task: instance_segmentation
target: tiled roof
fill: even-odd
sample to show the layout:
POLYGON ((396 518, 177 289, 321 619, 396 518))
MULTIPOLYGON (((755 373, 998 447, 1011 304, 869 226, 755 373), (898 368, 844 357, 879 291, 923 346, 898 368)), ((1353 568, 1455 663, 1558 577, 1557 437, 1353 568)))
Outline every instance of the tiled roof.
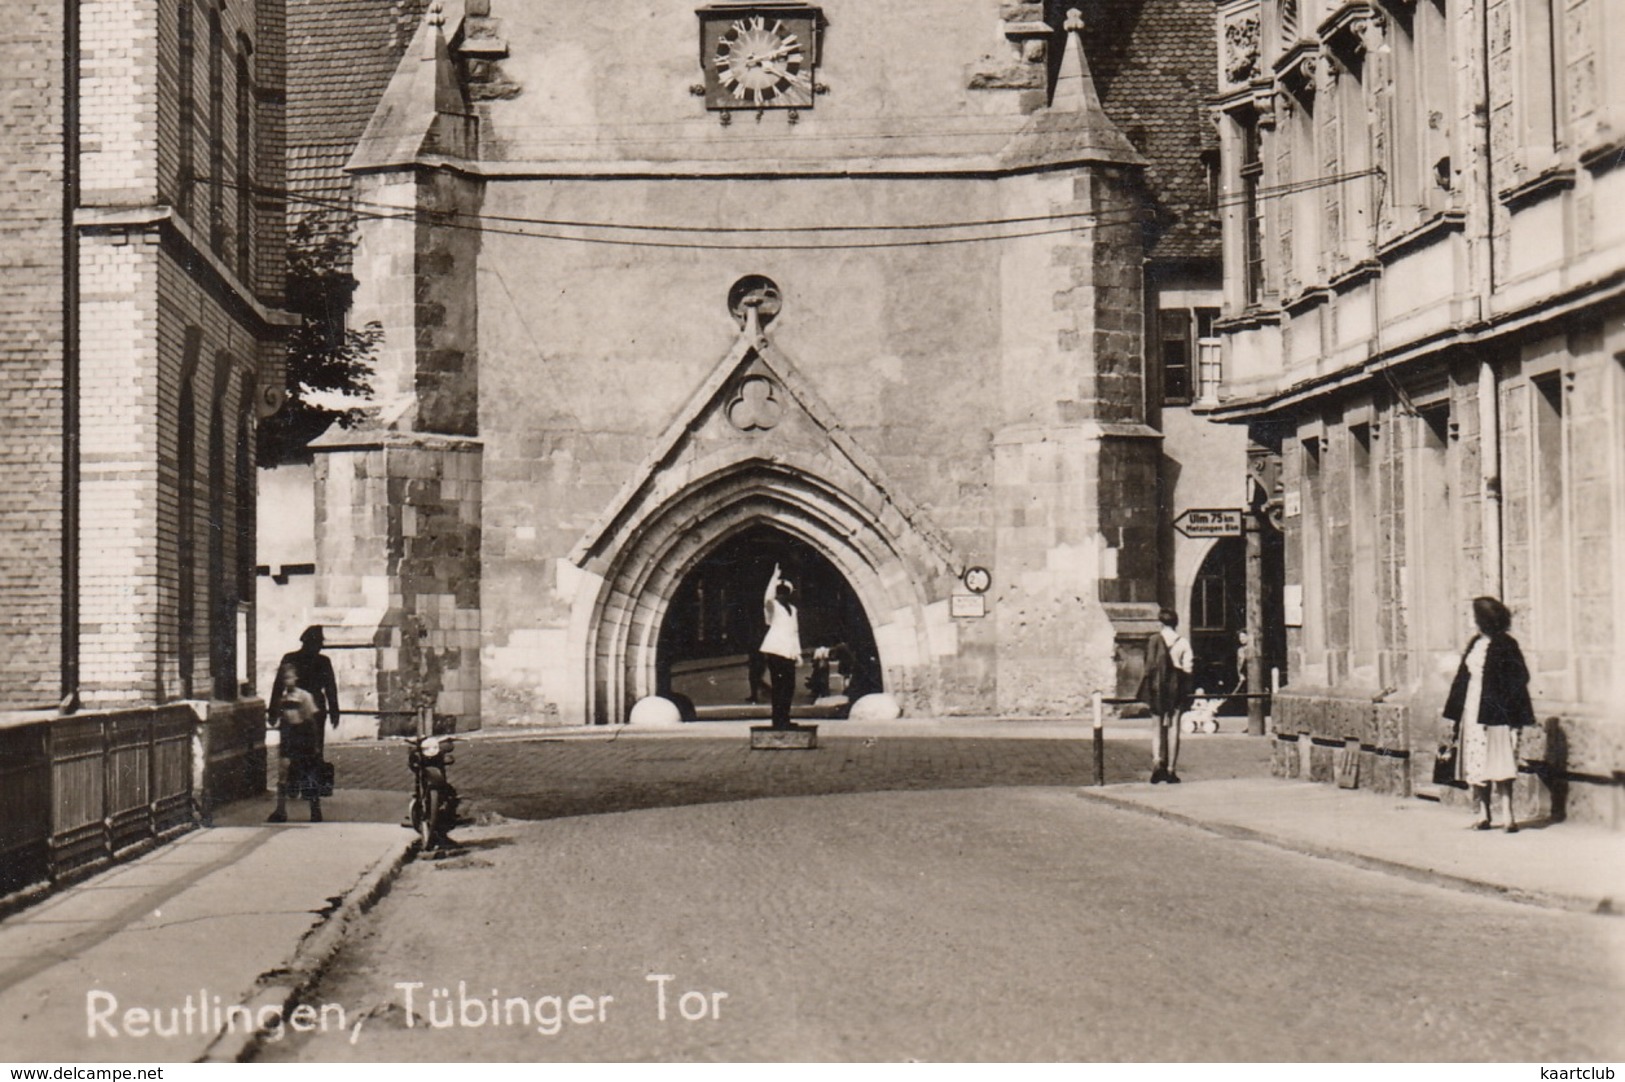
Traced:
POLYGON ((1217 43, 1212 0, 1099 0, 1085 32, 1097 88, 1105 111, 1150 163, 1146 180, 1161 228, 1151 259, 1218 259, 1220 251, 1220 226, 1213 213, 1201 152, 1217 149, 1217 137, 1204 103, 1217 93, 1217 43))
POLYGON ((287 0, 288 75, 287 80, 288 186, 295 199, 289 214, 296 218, 317 208, 297 201, 298 197, 329 201, 344 201, 350 186, 342 168, 366 126, 428 4, 428 0, 287 0))

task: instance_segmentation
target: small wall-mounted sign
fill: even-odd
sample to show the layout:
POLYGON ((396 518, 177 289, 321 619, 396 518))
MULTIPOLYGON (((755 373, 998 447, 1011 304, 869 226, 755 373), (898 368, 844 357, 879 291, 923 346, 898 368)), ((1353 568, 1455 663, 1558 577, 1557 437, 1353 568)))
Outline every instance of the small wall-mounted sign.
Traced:
POLYGON ((1199 509, 1191 508, 1181 513, 1173 521, 1174 528, 1187 538, 1199 539, 1243 536, 1243 512, 1239 509, 1199 509))
POLYGON ((1301 500, 1300 493, 1296 490, 1288 490, 1283 495, 1284 517, 1298 517, 1301 512, 1301 500))
POLYGON ((1283 623, 1289 627, 1303 627, 1303 586, 1296 584, 1288 584, 1283 587, 1283 623))
POLYGON ((950 616, 954 618, 978 618, 985 617, 986 613, 985 596, 981 594, 957 595, 950 596, 950 616))
POLYGON ((991 584, 991 574, 985 567, 975 566, 968 568, 963 574, 962 579, 964 586, 974 594, 983 594, 988 590, 991 584))

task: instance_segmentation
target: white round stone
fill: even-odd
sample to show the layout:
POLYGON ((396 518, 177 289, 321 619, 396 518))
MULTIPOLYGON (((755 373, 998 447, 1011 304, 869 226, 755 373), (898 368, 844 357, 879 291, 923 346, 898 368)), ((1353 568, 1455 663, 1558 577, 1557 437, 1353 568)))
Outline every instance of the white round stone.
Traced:
POLYGON ((901 704, 891 695, 886 693, 874 693, 862 697, 852 705, 848 718, 853 721, 884 721, 898 719, 902 714, 901 704))
POLYGON ((648 727, 664 727, 677 726, 682 723, 681 713, 677 705, 664 697, 656 696, 649 696, 640 700, 633 706, 628 719, 630 724, 648 727))

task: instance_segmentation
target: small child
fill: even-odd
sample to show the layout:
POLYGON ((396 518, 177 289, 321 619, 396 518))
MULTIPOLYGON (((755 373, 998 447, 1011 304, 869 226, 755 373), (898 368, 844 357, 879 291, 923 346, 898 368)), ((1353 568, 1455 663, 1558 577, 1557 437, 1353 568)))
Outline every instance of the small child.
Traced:
POLYGON ((297 685, 297 672, 290 664, 280 669, 278 705, 270 723, 280 731, 279 757, 280 769, 276 808, 267 820, 278 823, 286 821, 286 801, 291 792, 297 792, 308 798, 311 822, 324 821, 320 805, 320 758, 317 721, 318 709, 313 696, 297 685))

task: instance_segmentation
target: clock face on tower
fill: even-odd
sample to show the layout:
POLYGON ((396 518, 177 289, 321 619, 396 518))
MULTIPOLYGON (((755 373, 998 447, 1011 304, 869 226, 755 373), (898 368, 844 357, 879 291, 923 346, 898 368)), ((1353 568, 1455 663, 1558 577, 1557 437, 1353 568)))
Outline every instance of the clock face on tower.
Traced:
POLYGON ((813 104, 818 10, 798 4, 720 5, 701 10, 701 58, 704 69, 706 106, 711 109, 807 108, 813 104))

